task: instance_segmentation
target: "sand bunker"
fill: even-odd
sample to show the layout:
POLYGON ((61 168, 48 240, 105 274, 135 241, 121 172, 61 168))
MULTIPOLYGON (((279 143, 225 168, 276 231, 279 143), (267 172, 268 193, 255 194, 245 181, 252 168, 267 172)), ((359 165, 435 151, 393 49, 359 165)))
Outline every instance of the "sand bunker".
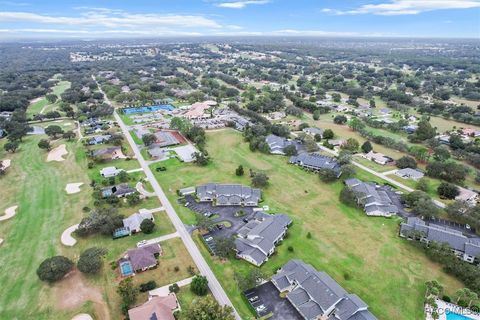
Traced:
POLYGON ((56 161, 62 161, 66 160, 63 158, 63 156, 68 154, 68 152, 66 149, 66 145, 64 144, 61 145, 55 148, 50 151, 47 157, 47 162, 56 161))
POLYGON ((4 239, 0 238, 0 247, 3 243, 4 239))
POLYGON ((61 243, 67 246, 73 246, 76 244, 77 240, 72 237, 72 233, 76 230, 78 229, 79 224, 76 224, 68 228, 63 232, 61 236, 61 243))
POLYGON ((10 167, 11 163, 11 160, 10 159, 6 159, 2 161, 0 161, 1 162, 1 166, 5 169, 9 167, 10 167))
POLYGON ((12 218, 16 213, 16 208, 17 210, 18 206, 13 206, 8 208, 7 208, 4 215, 0 216, 0 221, 3 221, 12 218))
POLYGON ((89 314, 83 313, 85 314, 79 314, 73 317, 72 320, 93 320, 93 319, 89 314))
POLYGON ((67 184, 65 189, 68 195, 69 194, 73 194, 77 193, 81 191, 80 186, 84 185, 82 184, 84 183, 71 183, 67 184))

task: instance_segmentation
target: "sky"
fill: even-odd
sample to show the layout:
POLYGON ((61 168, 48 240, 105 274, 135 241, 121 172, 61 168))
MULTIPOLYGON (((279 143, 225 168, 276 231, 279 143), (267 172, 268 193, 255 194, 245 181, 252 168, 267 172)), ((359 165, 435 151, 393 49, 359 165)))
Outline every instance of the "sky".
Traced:
POLYGON ((408 37, 475 38, 480 40, 480 0, 133 0, 0 0, 0 40, 38 38, 77 38, 82 39, 199 36, 302 36, 357 37, 408 37))

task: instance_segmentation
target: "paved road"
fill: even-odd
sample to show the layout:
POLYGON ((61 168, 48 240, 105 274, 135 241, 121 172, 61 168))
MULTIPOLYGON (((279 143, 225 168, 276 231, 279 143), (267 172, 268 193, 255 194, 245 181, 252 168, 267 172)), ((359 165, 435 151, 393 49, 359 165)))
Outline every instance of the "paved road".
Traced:
MULTIPOLYGON (((201 274, 207 277, 210 290, 217 301, 222 305, 228 305, 233 308, 236 319, 240 320, 241 319, 230 300, 204 258, 201 254, 187 230, 175 211, 143 157, 138 147, 129 133, 128 129, 116 111, 114 113, 115 119, 118 123, 134 152, 138 161, 143 169, 155 192, 184 243, 192 258, 201 274)), ((105 102, 110 105, 112 105, 108 98, 104 93, 99 84, 97 83, 99 90, 104 96, 105 102)), ((96 81, 95 77, 92 74, 92 78, 96 81)))

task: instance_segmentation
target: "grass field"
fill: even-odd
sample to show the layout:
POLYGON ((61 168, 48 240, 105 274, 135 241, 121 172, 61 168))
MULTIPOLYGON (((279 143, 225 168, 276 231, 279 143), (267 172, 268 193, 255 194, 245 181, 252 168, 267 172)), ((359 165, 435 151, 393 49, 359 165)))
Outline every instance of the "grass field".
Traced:
MULTIPOLYGON (((93 236, 79 240, 75 247, 64 247, 60 241, 60 236, 66 228, 80 221, 86 214, 81 209, 86 206, 93 207, 93 201, 89 184, 92 179, 97 179, 99 169, 112 163, 100 164, 91 169, 87 169, 88 160, 81 143, 75 140, 70 142, 60 141, 54 144, 65 143, 69 152, 64 162, 46 162, 47 153, 37 147, 37 143, 44 136, 27 136, 16 153, 10 154, 3 150, 5 139, 0 141, 0 159, 12 159, 12 164, 6 175, 0 177, 0 213, 10 206, 18 205, 17 215, 9 220, 0 222, 0 237, 6 241, 0 246, 0 264, 2 268, 0 275, 0 285, 3 289, 0 298, 0 319, 69 319, 80 312, 86 312, 98 319, 120 319, 120 306, 115 291, 118 280, 116 271, 111 270, 109 263, 119 258, 127 249, 135 247, 138 241, 172 233, 175 229, 164 212, 155 213, 156 228, 153 234, 147 235, 139 234, 113 241, 109 236, 93 236), (35 272, 38 266, 45 258, 59 254, 64 255, 76 261, 83 250, 93 246, 105 247, 109 250, 105 260, 104 269, 98 276, 88 277, 83 276, 77 271, 71 276, 53 285, 49 285, 39 281, 35 272), (84 182, 80 193, 67 195, 64 189, 67 183, 84 182)), ((188 253, 179 239, 173 239, 161 244, 166 253, 160 260, 161 264, 159 268, 135 277, 135 283, 154 278, 160 286, 189 276, 186 267, 193 263, 188 253), (173 270, 178 263, 180 271, 173 270)), ((150 198, 133 207, 123 206, 118 210, 120 214, 129 215, 141 208, 153 209, 161 206, 157 198, 150 198)), ((131 169, 140 167, 137 161, 115 160, 113 164, 120 168, 131 169)), ((139 179, 144 176, 143 172, 131 173, 133 179, 139 179)))
MULTIPOLYGON (((339 202, 338 196, 342 186, 340 182, 329 185, 322 184, 316 176, 288 164, 286 158, 250 152, 239 133, 229 130, 225 130, 220 133, 209 133, 207 137, 209 153, 213 160, 207 167, 199 167, 192 164, 181 164, 172 160, 162 163, 168 167, 166 172, 157 173, 157 179, 185 223, 194 223, 193 214, 177 202, 176 189, 192 186, 207 182, 250 183, 248 176, 237 177, 233 171, 241 163, 247 172, 251 169, 265 172, 270 178, 270 185, 263 193, 264 203, 269 205, 272 212, 288 213, 294 221, 284 242, 277 248, 277 253, 261 268, 269 275, 290 259, 298 258, 314 265, 317 269, 326 271, 348 291, 356 293, 369 304, 372 311, 379 319, 423 319, 424 281, 438 279, 451 293, 463 285, 443 272, 440 266, 431 262, 417 249, 398 237, 398 220, 366 217, 360 210, 348 207, 339 202), (288 245, 294 248, 294 253, 287 251, 288 245), (306 237, 309 231, 313 236, 311 240, 306 237)), ((210 265, 243 318, 251 318, 252 314, 241 297, 233 279, 234 272, 245 272, 254 267, 244 261, 238 260, 220 262, 210 256, 204 246, 194 237, 210 265)), ((363 172, 361 178, 367 178, 363 172)))
POLYGON ((43 97, 29 106, 27 110, 27 116, 31 117, 36 114, 42 113, 43 114, 55 110, 58 106, 58 102, 61 101, 60 98, 61 94, 71 86, 71 83, 68 81, 59 81, 51 90, 53 94, 57 95, 58 99, 56 103, 50 104, 45 97, 43 97))

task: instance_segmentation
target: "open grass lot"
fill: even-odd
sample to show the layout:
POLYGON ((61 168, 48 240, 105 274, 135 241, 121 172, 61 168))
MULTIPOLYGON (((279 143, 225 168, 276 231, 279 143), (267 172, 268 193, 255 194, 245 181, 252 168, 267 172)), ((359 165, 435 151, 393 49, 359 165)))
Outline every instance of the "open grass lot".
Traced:
POLYGON ((3 289, 0 298, 0 319, 29 319, 33 317, 37 319, 53 319, 55 312, 52 305, 54 301, 51 288, 39 281, 35 273, 36 268, 45 257, 51 256, 59 253, 61 248, 60 235, 66 227, 78 222, 83 214, 81 208, 87 204, 89 198, 82 193, 71 195, 67 195, 64 190, 66 184, 70 182, 83 182, 88 184, 88 178, 81 166, 75 160, 75 155, 72 151, 76 146, 76 142, 67 143, 68 154, 65 162, 46 162, 46 153, 38 148, 37 144, 41 137, 27 137, 21 146, 21 150, 14 154, 6 154, 3 150, 3 140, 1 144, 0 159, 8 158, 12 160, 12 165, 5 176, 0 177, 0 183, 2 187, 0 193, 0 212, 13 205, 19 205, 17 215, 11 219, 0 223, 0 236, 6 240, 0 248, 0 264, 2 268, 0 275, 0 285, 3 289))
MULTIPOLYGON (((5 139, 0 141, 0 159, 12 159, 12 164, 5 176, 0 176, 0 213, 10 206, 19 205, 16 216, 0 223, 0 238, 6 239, 0 247, 0 264, 2 268, 0 275, 0 285, 3 289, 0 298, 0 319, 69 319, 80 312, 86 312, 98 319, 118 319, 120 310, 117 294, 115 293, 117 272, 111 269, 109 263, 119 258, 127 249, 135 247, 137 241, 153 238, 174 232, 174 228, 164 211, 155 213, 156 230, 150 235, 139 234, 113 241, 109 236, 92 236, 85 239, 78 238, 78 243, 73 247, 63 246, 60 241, 61 234, 68 227, 80 221, 86 214, 81 209, 86 206, 93 208, 93 201, 89 184, 98 168, 87 169, 88 160, 81 144, 76 140, 69 142, 62 140, 55 142, 55 145, 66 143, 68 152, 64 162, 46 162, 47 153, 39 149, 36 143, 45 136, 27 136, 16 153, 10 154, 3 150, 5 139), (93 246, 105 247, 109 250, 102 273, 94 277, 85 277, 77 271, 65 279, 53 285, 48 285, 38 280, 35 270, 45 258, 55 255, 64 255, 76 261, 83 250, 93 246), (64 190, 67 183, 84 182, 80 193, 69 195, 64 190)), ((136 281, 142 281, 146 278, 155 279, 160 285, 188 277, 186 268, 191 262, 191 258, 179 239, 172 239, 162 245, 165 251, 162 265, 152 273, 141 274, 136 281), (177 262, 181 269, 175 273, 174 266, 177 262)), ((142 208, 153 209, 161 206, 157 198, 150 198, 133 207, 125 205, 118 209, 121 215, 129 215, 142 208)), ((133 168, 139 168, 138 162, 133 159, 129 161, 119 160, 133 168)), ((143 172, 132 173, 132 177, 137 180, 143 177, 143 172)))
MULTIPOLYGON (((270 185, 263 193, 264 203, 269 205, 272 212, 285 212, 293 218, 294 222, 288 233, 287 239, 277 248, 277 253, 261 268, 269 275, 290 259, 298 258, 314 265, 317 269, 326 271, 350 292, 356 293, 369 304, 373 313, 381 319, 421 319, 423 315, 423 296, 424 282, 431 279, 439 279, 451 293, 463 285, 442 272, 440 266, 431 262, 417 249, 398 237, 398 220, 392 219, 368 218, 360 210, 347 207, 339 202, 338 196, 342 186, 340 182, 329 185, 323 185, 315 175, 305 172, 297 167, 288 165, 286 158, 250 152, 239 133, 229 130, 225 130, 219 133, 209 133, 207 139, 208 143, 207 148, 213 160, 207 167, 198 167, 192 164, 183 164, 170 160, 163 164, 168 167, 166 172, 157 173, 157 178, 185 223, 194 223, 193 214, 176 202, 176 189, 192 186, 211 181, 249 184, 248 169, 266 172, 270 179, 270 185), (243 177, 235 177, 234 170, 240 163, 245 167, 247 174, 243 177), (288 245, 294 248, 294 253, 287 251, 288 245), (313 235, 312 239, 306 239, 308 231, 313 235)), ((253 267, 243 260, 233 260, 223 263, 211 257, 198 238, 194 236, 204 255, 243 318, 253 317, 241 297, 233 279, 234 272, 244 272, 253 267)), ((361 179, 368 178, 362 172, 361 179)))

